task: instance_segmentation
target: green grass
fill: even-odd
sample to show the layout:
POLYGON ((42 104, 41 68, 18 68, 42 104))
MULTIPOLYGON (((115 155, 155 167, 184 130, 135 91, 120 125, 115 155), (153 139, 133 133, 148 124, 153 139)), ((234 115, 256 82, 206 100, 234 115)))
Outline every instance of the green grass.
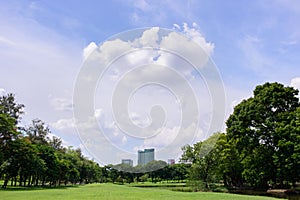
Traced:
POLYGON ((275 198, 265 197, 251 196, 221 193, 205 192, 177 192, 156 188, 144 188, 128 187, 128 185, 100 184, 92 184, 90 185, 86 185, 71 187, 66 187, 50 189, 42 189, 10 188, 6 190, 0 190, 0 200, 16 200, 14 199, 22 200, 64 200, 83 200, 87 199, 116 200, 122 199, 123 200, 131 200, 144 199, 142 200, 157 199, 163 200, 165 199, 176 200, 181 199, 214 200, 216 199, 221 200, 271 200, 275 198))

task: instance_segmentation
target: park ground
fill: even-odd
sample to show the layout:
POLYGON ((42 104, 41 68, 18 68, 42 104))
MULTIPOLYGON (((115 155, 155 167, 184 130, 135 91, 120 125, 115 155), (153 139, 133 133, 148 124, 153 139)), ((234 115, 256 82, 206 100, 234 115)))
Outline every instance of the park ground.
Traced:
POLYGON ((59 200, 77 200, 75 199, 82 200, 87 199, 91 200, 95 199, 108 200, 120 200, 118 199, 127 200, 136 200, 140 199, 144 200, 157 199, 163 200, 165 199, 176 200, 180 199, 215 200, 215 199, 222 200, 273 200, 277 198, 257 196, 242 195, 234 194, 211 192, 183 192, 173 191, 170 189, 163 187, 134 187, 131 185, 120 185, 107 183, 105 184, 97 184, 81 185, 64 187, 50 188, 18 188, 12 187, 5 190, 0 190, 0 200, 16 200, 14 199, 22 200, 54 200, 52 199, 59 200))

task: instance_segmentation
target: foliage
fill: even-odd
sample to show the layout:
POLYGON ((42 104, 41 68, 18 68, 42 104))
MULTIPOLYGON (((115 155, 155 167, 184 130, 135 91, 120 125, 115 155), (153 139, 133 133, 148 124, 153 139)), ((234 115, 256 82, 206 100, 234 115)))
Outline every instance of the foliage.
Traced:
POLYGON ((23 112, 24 105, 16 103, 13 93, 6 96, 0 97, 0 179, 3 178, 4 180, 2 187, 6 188, 9 180, 11 180, 11 185, 27 186, 48 185, 59 185, 62 183, 66 184, 69 182, 74 183, 91 183, 100 181, 101 169, 98 164, 84 157, 79 149, 75 150, 63 147, 60 139, 56 137, 49 138, 50 129, 46 126, 44 122, 38 119, 33 120, 31 125, 27 128, 23 127, 16 128, 23 112))
POLYGON ((297 97, 298 91, 290 87, 285 87, 281 84, 277 83, 267 83, 257 87, 254 91, 254 97, 245 100, 235 107, 234 112, 227 121, 227 133, 228 139, 235 142, 238 155, 236 162, 240 162, 242 166, 242 176, 246 182, 255 187, 268 187, 268 183, 283 183, 284 180, 295 184, 295 181, 299 180, 299 173, 296 173, 300 167, 299 162, 300 151, 296 148, 299 143, 299 126, 297 116, 299 108, 299 100, 297 97), (291 171, 293 175, 287 173, 291 171))
POLYGON ((278 83, 268 83, 256 87, 254 91, 254 96, 248 99, 244 100, 234 108, 233 114, 231 114, 226 123, 227 127, 227 134, 222 134, 218 133, 204 141, 198 142, 192 146, 187 145, 183 147, 183 154, 181 159, 193 163, 189 173, 189 179, 195 186, 195 183, 202 187, 204 182, 206 190, 209 188, 209 183, 222 181, 225 186, 232 188, 250 187, 255 188, 266 189, 271 186, 276 187, 279 185, 282 188, 286 184, 295 186, 296 182, 300 181, 300 106, 298 96, 298 91, 293 88, 284 86, 278 83))
MULTIPOLYGON (((189 175, 190 182, 195 186, 198 185, 205 185, 205 188, 208 189, 210 181, 211 183, 219 179, 218 175, 217 170, 219 163, 219 155, 220 157, 219 149, 214 147, 219 137, 223 134, 219 133, 216 133, 206 140, 205 141, 196 143, 192 146, 187 145, 183 147, 183 154, 181 160, 191 162, 192 164, 189 175)), ((198 191, 198 186, 196 187, 198 191)))

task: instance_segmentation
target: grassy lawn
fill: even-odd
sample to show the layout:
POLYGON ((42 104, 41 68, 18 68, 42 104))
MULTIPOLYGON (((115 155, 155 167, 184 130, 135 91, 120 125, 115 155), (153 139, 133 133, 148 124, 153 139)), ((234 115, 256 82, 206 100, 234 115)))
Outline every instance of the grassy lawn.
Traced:
POLYGON ((181 199, 214 200, 216 199, 221 200, 270 200, 275 198, 266 197, 252 196, 220 193, 204 192, 191 193, 187 192, 177 192, 155 188, 143 188, 129 187, 126 185, 102 184, 93 184, 89 185, 86 185, 70 187, 49 189, 8 188, 7 190, 0 190, 0 200, 16 200, 14 199, 22 200, 54 200, 72 200, 76 199, 81 200, 89 199, 114 200, 124 199, 126 200, 141 199, 145 200, 152 199, 161 199, 159 200, 167 199, 174 200, 181 199))

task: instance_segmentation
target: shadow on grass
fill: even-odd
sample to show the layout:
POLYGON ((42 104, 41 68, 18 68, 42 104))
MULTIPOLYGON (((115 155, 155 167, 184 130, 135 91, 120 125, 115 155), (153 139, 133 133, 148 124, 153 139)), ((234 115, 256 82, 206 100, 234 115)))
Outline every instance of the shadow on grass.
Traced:
POLYGON ((25 191, 40 190, 44 190, 61 189, 77 188, 81 185, 69 185, 65 186, 35 186, 24 187, 16 186, 7 186, 7 188, 5 188, 5 189, 0 186, 0 191, 25 191))

